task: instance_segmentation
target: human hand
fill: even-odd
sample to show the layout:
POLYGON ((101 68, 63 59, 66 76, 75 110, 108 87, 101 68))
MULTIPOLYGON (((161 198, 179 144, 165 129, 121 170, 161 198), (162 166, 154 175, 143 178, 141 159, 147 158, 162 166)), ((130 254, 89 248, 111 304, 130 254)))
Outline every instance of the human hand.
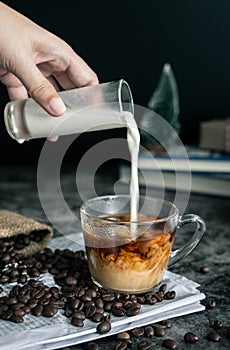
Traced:
POLYGON ((83 59, 79 57, 67 43, 53 34, 39 26, 26 17, 1 2, 0 3, 0 81, 6 85, 9 96, 11 100, 24 99, 30 96, 50 114, 54 116, 62 115, 66 109, 64 104, 57 92, 59 84, 65 90, 77 87, 98 84, 98 79, 96 75, 83 59))

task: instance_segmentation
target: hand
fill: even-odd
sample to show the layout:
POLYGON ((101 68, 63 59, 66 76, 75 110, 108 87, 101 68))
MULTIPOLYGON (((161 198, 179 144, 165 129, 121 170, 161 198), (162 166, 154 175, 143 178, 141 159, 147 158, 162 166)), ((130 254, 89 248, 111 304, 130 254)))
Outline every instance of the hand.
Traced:
POLYGON ((58 37, 37 25, 26 17, 1 2, 0 3, 0 80, 6 86, 11 100, 24 99, 30 96, 46 110, 50 114, 54 116, 62 115, 65 111, 65 106, 57 92, 59 85, 65 90, 77 87, 98 84, 98 79, 96 75, 86 63, 73 50, 67 43, 58 37))

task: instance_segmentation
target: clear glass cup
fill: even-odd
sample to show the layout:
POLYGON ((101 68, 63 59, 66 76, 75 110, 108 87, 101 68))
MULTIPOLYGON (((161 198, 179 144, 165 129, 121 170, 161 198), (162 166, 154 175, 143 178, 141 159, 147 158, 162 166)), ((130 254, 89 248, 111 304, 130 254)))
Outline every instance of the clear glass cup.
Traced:
POLYGON ((130 222, 130 199, 129 195, 109 195, 91 199, 84 202, 80 208, 81 222, 85 245, 88 263, 92 279, 97 285, 113 291, 138 293, 142 293, 151 290, 159 284, 162 280, 166 269, 192 252, 200 241, 205 231, 205 223, 198 215, 190 214, 180 216, 177 208, 173 203, 155 198, 140 196, 139 213, 137 222, 130 222), (176 250, 172 250, 175 234, 180 234, 180 227, 192 223, 196 223, 196 228, 186 244, 176 250))
POLYGON ((52 136, 58 136, 97 130, 110 129, 124 127, 126 124, 126 120, 124 117, 124 112, 129 112, 133 114, 133 98, 128 84, 124 79, 95 85, 58 92, 66 106, 66 111, 62 116, 54 117, 50 115, 39 105, 31 98, 8 102, 4 110, 4 117, 6 129, 11 137, 21 143, 27 140, 52 136))

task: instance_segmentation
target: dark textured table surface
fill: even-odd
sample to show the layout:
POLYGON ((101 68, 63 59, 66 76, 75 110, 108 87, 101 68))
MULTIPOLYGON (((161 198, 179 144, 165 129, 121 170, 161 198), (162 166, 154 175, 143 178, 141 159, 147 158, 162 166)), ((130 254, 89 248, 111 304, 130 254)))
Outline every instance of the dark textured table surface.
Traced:
MULTIPOLYGON (((186 213, 195 213, 201 216, 206 222, 207 230, 202 240, 192 254, 172 267, 171 271, 185 276, 199 283, 201 291, 206 294, 206 298, 202 303, 206 305, 209 299, 216 300, 216 307, 212 309, 206 308, 204 311, 172 319, 172 327, 167 331, 167 335, 162 338, 152 337, 152 349, 163 349, 162 342, 167 336, 176 340, 178 349, 230 349, 230 340, 226 335, 227 327, 230 327, 230 198, 211 197, 192 194, 190 198, 186 209, 186 213), (215 320, 223 321, 223 326, 218 332, 220 336, 219 342, 212 342, 207 340, 207 334, 212 331, 215 320), (186 332, 195 332, 199 338, 199 342, 195 344, 186 344, 183 338, 186 332), (202 266, 209 266, 209 272, 204 274, 199 271, 202 266)), ((50 223, 42 208, 37 191, 37 166, 14 166, 1 166, 0 177, 0 208, 9 210, 50 223)), ((77 210, 81 202, 76 190, 75 173, 70 168, 62 173, 62 189, 69 207, 73 210, 77 210)), ((114 180, 111 176, 112 172, 98 175, 95 182, 99 196, 112 192, 114 180)), ((114 349, 116 336, 109 336, 96 342, 101 350, 114 349)), ((62 213, 56 213, 68 230, 68 221, 62 213)), ((129 349, 138 349, 138 343, 141 339, 133 339, 129 349)), ((86 195, 90 197, 90 192, 86 176, 85 183, 86 195)), ((74 346, 70 349, 86 349, 86 344, 74 346)), ((53 211, 58 211, 57 206, 53 202, 53 211)), ((51 192, 47 192, 47 197, 55 195, 51 192)), ((168 193, 169 200, 172 194, 168 193)))

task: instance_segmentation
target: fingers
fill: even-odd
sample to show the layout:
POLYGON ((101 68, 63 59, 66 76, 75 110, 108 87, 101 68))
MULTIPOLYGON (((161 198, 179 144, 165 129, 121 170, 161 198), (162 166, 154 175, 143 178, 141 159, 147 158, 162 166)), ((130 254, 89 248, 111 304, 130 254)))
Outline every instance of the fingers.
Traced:
POLYGON ((80 56, 79 56, 69 47, 70 52, 69 57, 70 61, 65 70, 61 71, 62 72, 57 72, 54 74, 55 78, 62 87, 66 90, 78 87, 82 87, 86 86, 95 85, 99 83, 99 82, 98 78, 96 74, 80 56))
POLYGON ((17 87, 7 87, 7 89, 10 100, 15 100, 24 99, 28 98, 28 94, 26 88, 22 85, 21 85, 17 87))
POLYGON ((67 110, 62 100, 59 96, 55 88, 41 72, 38 68, 32 61, 27 64, 21 65, 17 73, 18 78, 20 79, 31 97, 40 105, 50 114, 54 116, 60 116, 67 110))

